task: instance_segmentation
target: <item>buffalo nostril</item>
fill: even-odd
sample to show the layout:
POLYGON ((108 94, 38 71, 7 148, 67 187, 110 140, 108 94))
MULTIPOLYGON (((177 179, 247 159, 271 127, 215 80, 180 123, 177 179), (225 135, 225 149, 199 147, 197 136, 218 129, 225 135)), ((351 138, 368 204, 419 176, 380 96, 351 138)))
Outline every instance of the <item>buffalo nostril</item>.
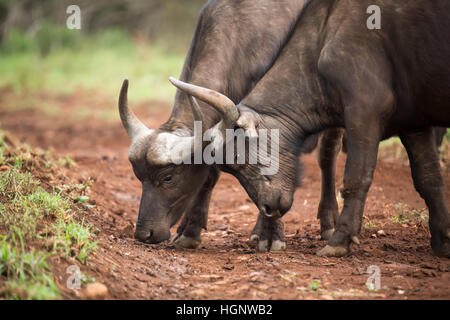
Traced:
POLYGON ((277 219, 281 217, 279 210, 273 210, 267 205, 263 205, 263 206, 261 209, 261 213, 266 217, 272 219, 277 219))
POLYGON ((280 218, 281 216, 278 210, 276 211, 275 211, 272 213, 266 215, 266 217, 267 217, 274 220, 280 218))

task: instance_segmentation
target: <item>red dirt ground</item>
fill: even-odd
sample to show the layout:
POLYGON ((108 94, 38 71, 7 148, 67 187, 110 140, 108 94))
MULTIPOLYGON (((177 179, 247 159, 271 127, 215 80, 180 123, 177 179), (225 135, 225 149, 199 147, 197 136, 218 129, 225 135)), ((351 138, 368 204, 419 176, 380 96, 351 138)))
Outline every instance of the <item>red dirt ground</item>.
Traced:
MULTIPOLYGON (((325 258, 314 255, 326 242, 319 240, 319 225, 316 214, 320 193, 320 176, 315 153, 302 158, 305 168, 302 186, 297 190, 293 207, 284 218, 287 238, 287 250, 280 253, 256 253, 254 244, 248 240, 257 216, 257 210, 235 178, 227 174, 222 175, 212 197, 207 231, 203 231, 201 247, 193 250, 178 248, 169 243, 153 245, 139 243, 133 239, 133 230, 136 220, 141 189, 140 184, 134 176, 127 158, 128 139, 119 122, 106 122, 98 119, 74 118, 71 113, 79 106, 90 106, 94 109, 111 107, 110 103, 103 102, 97 97, 85 94, 68 97, 53 97, 62 111, 51 117, 33 109, 10 112, 11 102, 0 93, 0 117, 3 129, 36 147, 49 148, 59 156, 70 154, 77 164, 69 174, 71 179, 83 181, 90 178, 94 181, 89 195, 96 205, 86 217, 90 223, 100 229, 98 249, 81 269, 108 287, 111 299, 450 299, 450 260, 435 257, 430 250, 428 228, 419 223, 394 223, 389 218, 400 212, 393 206, 398 203, 407 204, 410 209, 422 209, 426 206, 414 189, 407 163, 403 161, 390 161, 379 159, 373 185, 370 190, 366 206, 364 223, 376 224, 374 228, 362 228, 359 246, 352 245, 352 254, 342 258, 325 258), (368 275, 366 271, 369 265, 377 265, 381 270, 381 291, 369 291, 365 285, 368 275), (320 281, 316 291, 309 288, 312 281, 320 281), (387 236, 372 236, 382 229, 387 236)), ((78 299, 81 293, 64 288, 67 279, 65 268, 74 262, 67 258, 52 258, 55 278, 63 293, 63 298, 78 299)), ((145 123, 154 127, 164 122, 169 113, 169 107, 164 105, 161 112, 151 114, 143 103, 135 108, 145 123)), ((341 179, 346 155, 340 154, 338 164, 338 188, 342 187, 341 179)), ((445 195, 450 206, 450 169, 444 172, 446 184, 445 195)))

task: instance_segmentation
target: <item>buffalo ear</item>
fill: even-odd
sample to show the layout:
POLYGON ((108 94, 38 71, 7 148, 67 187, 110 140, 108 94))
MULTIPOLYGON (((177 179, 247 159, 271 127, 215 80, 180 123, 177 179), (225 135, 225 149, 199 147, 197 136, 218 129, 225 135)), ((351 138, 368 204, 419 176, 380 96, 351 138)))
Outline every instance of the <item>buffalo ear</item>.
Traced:
POLYGON ((239 127, 245 130, 249 137, 253 138, 257 138, 258 137, 258 133, 257 129, 259 125, 260 120, 259 118, 254 111, 247 110, 245 109, 241 109, 240 111, 240 115, 236 123, 239 127))

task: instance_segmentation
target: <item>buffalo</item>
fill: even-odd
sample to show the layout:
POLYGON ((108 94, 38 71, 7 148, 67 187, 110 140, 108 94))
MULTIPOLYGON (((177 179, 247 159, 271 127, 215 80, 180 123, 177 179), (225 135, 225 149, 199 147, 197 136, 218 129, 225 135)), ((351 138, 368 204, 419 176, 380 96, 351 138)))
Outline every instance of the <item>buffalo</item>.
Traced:
MULTIPOLYGON (((189 143, 194 129, 193 124, 194 120, 201 120, 205 128, 209 128, 221 119, 220 113, 210 106, 189 96, 178 89, 170 118, 162 126, 155 130, 148 129, 128 108, 126 101, 126 91, 129 85, 127 80, 122 88, 119 104, 121 120, 131 140, 129 158, 136 176, 142 183, 142 193, 135 235, 138 240, 155 243, 170 239, 170 228, 184 215, 173 241, 184 247, 191 248, 199 246, 201 229, 206 228, 209 203, 212 190, 219 177, 219 170, 216 166, 204 165, 175 165, 167 157, 167 150, 173 145, 189 143)), ((302 0, 227 0, 221 1, 211 0, 202 9, 180 79, 184 81, 206 86, 228 96, 236 103, 243 99, 255 84, 272 65, 289 36, 306 1, 302 0)), ((259 246, 261 250, 285 248, 282 221, 274 221, 259 215, 257 224, 252 232, 252 239, 259 239, 259 246)))
MULTIPOLYGON (((227 129, 243 128, 248 132, 257 132, 262 129, 279 130, 279 171, 271 176, 260 175, 261 164, 224 164, 217 167, 236 176, 266 218, 276 221, 290 209, 299 171, 298 158, 305 139, 324 130, 345 129, 347 154, 343 191, 344 205, 328 244, 317 254, 324 256, 342 256, 350 252, 350 243, 359 243, 359 236, 366 197, 371 184, 376 163, 379 141, 395 135, 399 136, 408 153, 414 185, 428 207, 432 250, 439 256, 450 257, 450 217, 445 201, 433 126, 449 127, 450 123, 450 27, 450 3, 445 0, 392 1, 388 0, 309 0, 302 10, 292 34, 272 66, 251 90, 249 94, 237 105, 219 91, 203 88, 193 79, 171 80, 180 90, 214 107, 221 116, 218 123, 206 126, 215 128, 217 136, 227 129), (380 8, 382 16, 381 28, 371 29, 367 27, 367 8, 374 4, 380 8)), ((218 139, 224 149, 228 140, 218 139)), ((198 107, 196 112, 200 117, 204 107, 198 107)))

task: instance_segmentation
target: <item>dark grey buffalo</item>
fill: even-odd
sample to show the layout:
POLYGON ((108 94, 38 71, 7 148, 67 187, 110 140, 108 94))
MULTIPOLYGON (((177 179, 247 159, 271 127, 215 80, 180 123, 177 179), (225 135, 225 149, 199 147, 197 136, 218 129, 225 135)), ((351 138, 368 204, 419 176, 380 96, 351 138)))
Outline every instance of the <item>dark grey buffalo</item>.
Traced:
MULTIPOLYGON (((209 128, 220 120, 222 114, 203 102, 197 102, 181 91, 177 92, 171 116, 167 122, 157 129, 150 130, 138 120, 128 108, 126 102, 126 92, 129 82, 125 82, 121 92, 120 111, 122 122, 131 139, 129 158, 136 176, 142 183, 142 194, 135 235, 138 240, 155 243, 169 239, 170 235, 169 229, 185 214, 174 238, 177 243, 185 247, 196 247, 200 242, 200 233, 202 228, 206 228, 208 208, 212 189, 218 180, 219 172, 218 167, 205 165, 175 165, 167 155, 171 147, 181 144, 190 144, 193 131, 193 120, 201 120, 205 128, 209 128)), ((271 66, 288 38, 306 1, 302 0, 224 0, 208 2, 201 12, 181 76, 181 80, 208 87, 228 96, 235 102, 239 102, 271 66)), ((272 221, 260 214, 252 238, 260 240, 260 248, 265 251, 268 247, 275 250, 284 248, 282 221, 272 221)))
POLYGON ((279 172, 269 177, 261 175, 257 164, 225 165, 221 168, 237 177, 259 209, 268 217, 274 218, 282 215, 290 209, 298 175, 297 159, 305 137, 330 128, 345 128, 347 153, 343 190, 344 206, 328 245, 317 254, 327 256, 341 256, 348 253, 351 242, 358 242, 366 196, 372 181, 380 140, 398 134, 408 153, 414 184, 429 209, 430 219, 431 245, 436 255, 450 257, 450 216, 444 199, 443 184, 432 126, 450 127, 450 2, 446 0, 397 0, 311 0, 304 8, 292 35, 274 64, 246 98, 237 105, 218 92, 173 79, 173 83, 188 94, 206 102, 222 112, 221 127, 241 128, 254 132, 259 129, 279 129, 279 172), (367 25, 367 7, 376 4, 381 10, 381 29, 368 30, 367 25))

